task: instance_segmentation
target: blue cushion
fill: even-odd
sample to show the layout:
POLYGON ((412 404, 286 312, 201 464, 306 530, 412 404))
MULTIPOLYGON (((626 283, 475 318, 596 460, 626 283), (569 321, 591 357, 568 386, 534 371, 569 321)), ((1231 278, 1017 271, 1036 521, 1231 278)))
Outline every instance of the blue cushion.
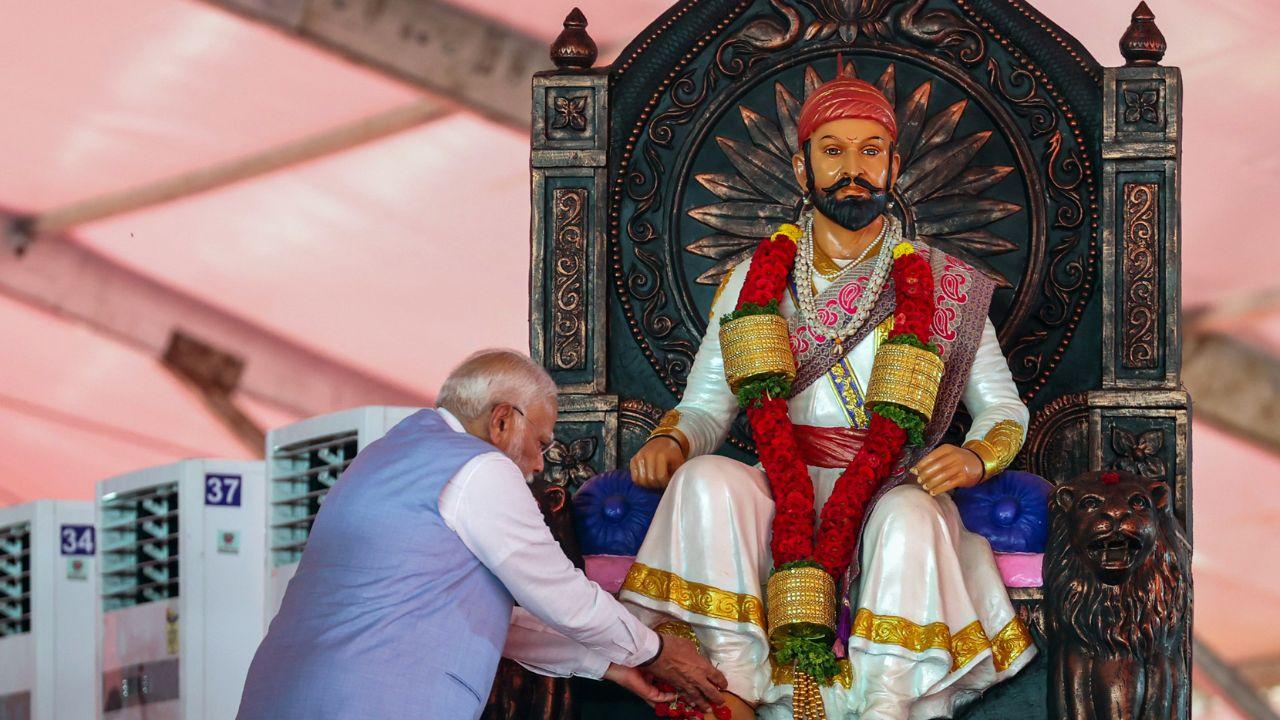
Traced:
POLYGON ((953 497, 965 526, 971 531, 986 537, 995 552, 1043 553, 1046 544, 1048 521, 1048 499, 1053 485, 1040 476, 1020 471, 1004 471, 991 479, 972 488, 961 488, 954 491, 953 497))
POLYGON ((600 554, 634 556, 638 551, 653 517, 662 493, 633 485, 628 470, 616 470, 595 476, 584 483, 573 497, 574 523, 581 550, 586 555, 600 554))

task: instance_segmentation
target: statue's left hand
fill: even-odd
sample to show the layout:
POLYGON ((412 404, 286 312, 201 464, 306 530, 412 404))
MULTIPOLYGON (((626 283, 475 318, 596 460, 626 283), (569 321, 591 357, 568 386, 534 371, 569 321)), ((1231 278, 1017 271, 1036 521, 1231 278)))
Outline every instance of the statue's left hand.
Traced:
POLYGON ((945 444, 937 447, 918 463, 910 472, 923 489, 933 495, 948 491, 958 487, 970 487, 981 482, 984 470, 982 461, 974 452, 954 445, 945 444))

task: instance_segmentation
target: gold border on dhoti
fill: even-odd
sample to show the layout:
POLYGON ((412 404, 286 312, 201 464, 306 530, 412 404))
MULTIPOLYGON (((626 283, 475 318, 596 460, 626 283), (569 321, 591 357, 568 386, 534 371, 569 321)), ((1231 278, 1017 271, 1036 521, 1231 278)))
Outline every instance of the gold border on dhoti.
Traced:
POLYGON ((691 613, 719 619, 754 624, 765 629, 763 603, 758 597, 726 591, 709 585, 686 580, 672 573, 647 566, 637 562, 632 565, 621 588, 659 601, 669 602, 691 613))
POLYGON ((917 653, 933 650, 942 650, 952 656, 952 671, 966 666, 985 650, 992 649, 993 664, 998 673, 1006 670, 1033 642, 1030 633, 1020 619, 1015 617, 997 633, 994 640, 990 639, 977 620, 954 633, 942 622, 921 625, 900 617, 877 615, 861 607, 855 615, 851 634, 877 644, 895 645, 917 653))
POLYGON ((1010 667, 1023 652, 1035 643, 1029 630, 1021 620, 1015 617, 993 638, 992 643, 993 662, 997 671, 1003 671, 1010 667))

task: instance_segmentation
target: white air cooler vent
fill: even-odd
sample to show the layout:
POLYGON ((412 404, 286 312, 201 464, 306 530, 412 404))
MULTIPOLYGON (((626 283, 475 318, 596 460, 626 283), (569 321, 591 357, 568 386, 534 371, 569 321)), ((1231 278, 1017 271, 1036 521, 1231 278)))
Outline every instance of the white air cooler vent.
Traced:
POLYGON ((325 496, 358 453, 358 433, 354 430, 306 440, 274 449, 271 459, 271 530, 270 547, 273 566, 297 563, 300 559, 312 526, 325 496))
POLYGON ((31 629, 31 536, 29 523, 21 523, 0 528, 0 638, 28 633, 31 629))
POLYGON ((179 597, 180 588, 178 487, 175 482, 117 495, 103 500, 101 533, 103 610, 107 612, 145 603, 179 597))

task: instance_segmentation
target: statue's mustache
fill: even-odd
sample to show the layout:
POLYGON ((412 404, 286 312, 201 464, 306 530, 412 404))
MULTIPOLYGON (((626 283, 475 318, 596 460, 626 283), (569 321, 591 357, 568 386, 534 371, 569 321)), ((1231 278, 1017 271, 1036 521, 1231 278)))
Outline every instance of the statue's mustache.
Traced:
POLYGON ((844 176, 831 185, 823 188, 824 193, 829 195, 849 186, 851 184, 855 184, 873 194, 883 191, 860 176, 851 179, 849 176, 844 176))

